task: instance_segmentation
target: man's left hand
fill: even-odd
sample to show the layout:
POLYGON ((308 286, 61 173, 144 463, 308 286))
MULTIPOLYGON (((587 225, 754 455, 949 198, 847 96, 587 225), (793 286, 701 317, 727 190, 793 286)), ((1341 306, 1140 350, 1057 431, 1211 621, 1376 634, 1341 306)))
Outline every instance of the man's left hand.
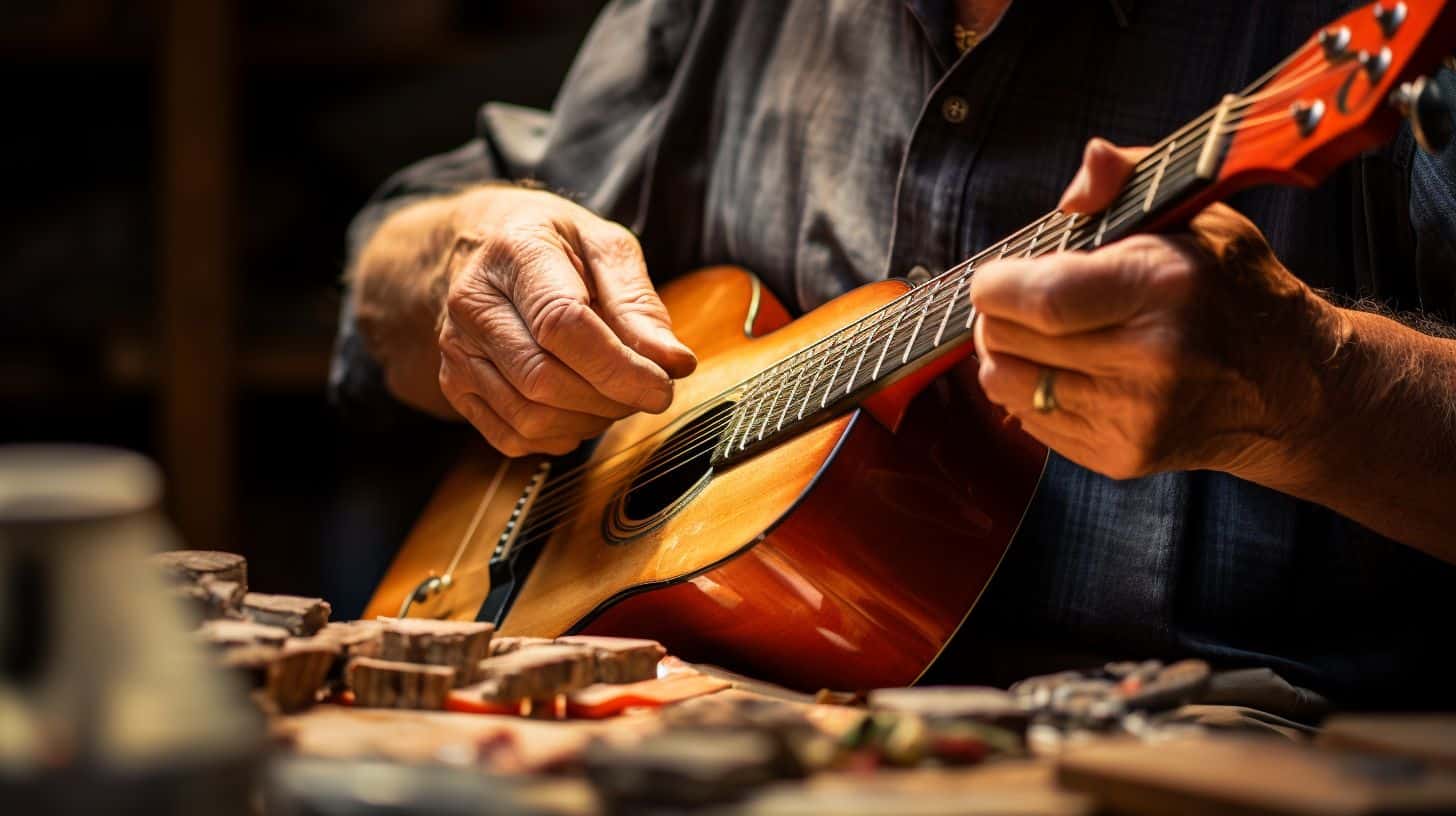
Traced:
MULTIPOLYGON (((1167 470, 1218 469, 1258 479, 1261 463, 1279 461, 1269 450, 1297 445, 1318 412, 1320 362, 1335 354, 1341 335, 1338 312, 1285 269, 1252 222, 1223 204, 1204 209, 1181 233, 1134 236, 1092 252, 1066 252, 1033 259, 1003 259, 976 271, 970 295, 981 315, 974 337, 979 359, 978 378, 988 397, 1018 417, 1028 432, 1072 461, 1114 478, 1131 478, 1167 470), (1047 371, 1056 407, 1037 411, 1032 399, 1047 371)), ((1094 140, 1060 207, 1066 212, 1095 213, 1111 202, 1144 150, 1122 149, 1094 140)))

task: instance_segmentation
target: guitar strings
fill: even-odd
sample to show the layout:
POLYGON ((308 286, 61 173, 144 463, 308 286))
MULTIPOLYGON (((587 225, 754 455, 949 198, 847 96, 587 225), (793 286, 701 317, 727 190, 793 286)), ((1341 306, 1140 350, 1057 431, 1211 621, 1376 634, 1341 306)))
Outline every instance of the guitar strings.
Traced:
MULTIPOLYGON (((969 280, 968 276, 963 274, 950 286, 944 286, 946 275, 938 278, 935 286, 921 287, 899 302, 901 309, 897 311, 884 310, 867 326, 862 323, 855 327, 869 336, 862 358, 872 345, 879 330, 893 316, 897 321, 909 314, 939 312, 939 307, 945 305, 944 294, 958 301, 961 287, 969 280), (926 296, 921 303, 913 302, 913 297, 926 296)), ((676 440, 657 450, 651 466, 646 470, 634 473, 634 477, 650 476, 639 483, 639 488, 672 470, 684 460, 699 455, 717 443, 717 435, 736 418, 730 415, 700 429, 694 434, 681 440, 676 440), (712 437, 714 443, 705 447, 698 444, 712 437)), ((1055 240, 1058 233, 1052 232, 1046 241, 1037 246, 1037 235, 1021 241, 1002 242, 989 248, 994 251, 1000 246, 1003 257, 1015 254, 1030 257, 1039 257, 1061 247, 1061 240, 1055 240)), ((1192 142, 1186 152, 1173 154, 1179 158, 1169 160, 1169 167, 1164 168, 1165 176, 1173 178, 1187 178, 1186 168, 1197 160, 1191 153, 1201 149, 1201 142, 1192 142)), ((822 358, 809 357, 799 361, 786 372, 775 371, 778 365, 769 367, 764 374, 802 378, 808 367, 818 364, 822 368, 824 363, 822 358)), ((771 417, 776 413, 780 413, 780 423, 774 427, 775 432, 781 428, 794 398, 799 394, 797 381, 792 389, 788 389, 789 401, 780 402, 778 395, 768 405, 767 416, 771 417)), ((918 332, 906 340, 896 338, 880 355, 881 360, 889 358, 890 352, 901 353, 920 337, 918 332)), ((1071 220, 1072 216, 1054 211, 1033 224, 1038 225, 1071 220)), ((611 471, 600 474, 609 480, 598 489, 617 486, 611 471)), ((538 512, 549 513, 560 505, 547 502, 538 512)), ((1084 248, 1093 242, 1085 238, 1079 239, 1074 249, 1084 248)), ((1126 220, 1126 214, 1113 217, 1113 224, 1119 225, 1126 220)), ((559 488, 571 485, 553 485, 552 498, 560 493, 559 488)), ((844 345, 853 345, 853 337, 844 345)), ((756 413, 750 423, 758 418, 756 413)), ((1047 234, 1039 230, 1038 235, 1047 234)))
MULTIPOLYGON (((1022 246, 1030 246, 1025 257, 1039 257, 1056 249, 1062 251, 1062 241, 1049 240, 1040 246, 1036 245, 1037 237, 1043 234, 1047 222, 1069 221, 1074 217, 1054 211, 1028 225, 1011 236, 939 276, 934 287, 920 287, 888 304, 852 325, 858 331, 868 329, 871 342, 879 329, 893 315, 897 321, 912 313, 938 311, 943 289, 952 297, 949 311, 955 311, 960 289, 967 282, 976 262, 992 251, 1000 251, 1003 256, 1018 255, 1022 246), (930 293, 923 304, 909 305, 912 300, 926 291, 930 293), (1036 228, 1037 236, 1019 241, 1015 239, 1036 228), (944 280, 961 271, 953 285, 945 286, 944 280), (876 318, 866 326, 866 321, 872 317, 876 318)), ((1203 138, 1175 149, 1164 165, 1163 156, 1167 145, 1203 124, 1219 112, 1216 107, 1194 120, 1149 150, 1148 154, 1135 168, 1133 180, 1118 197, 1124 204, 1123 210, 1116 210, 1107 217, 1108 226, 1114 228, 1125 222, 1129 214, 1138 215, 1143 213, 1131 213, 1136 196, 1129 195, 1151 185, 1153 177, 1147 171, 1163 163, 1162 178, 1186 178, 1183 170, 1192 160, 1187 158, 1196 150, 1201 151, 1203 138)), ((657 455, 648 470, 628 473, 628 478, 638 478, 643 475, 656 474, 638 484, 639 488, 665 475, 680 466, 683 461, 699 455, 717 445, 717 435, 736 418, 730 412, 722 418, 696 431, 691 437, 673 442, 652 452, 657 455), (698 443, 710 437, 714 438, 712 444, 705 447, 698 443)), ((632 469, 628 468, 615 468, 608 470, 601 467, 604 463, 622 455, 669 430, 669 425, 599 462, 587 463, 564 473, 559 478, 567 481, 552 480, 551 489, 537 499, 555 499, 581 498, 564 495, 565 489, 584 478, 594 469, 607 479, 607 483, 593 486, 593 490, 619 487, 619 480, 610 478, 632 469)), ((767 374, 778 376, 798 374, 801 378, 807 367, 818 363, 822 369, 824 361, 803 353, 828 341, 837 341, 846 330, 842 329, 830 336, 801 350, 785 360, 771 366, 760 374, 720 394, 719 399, 767 374), (785 372, 774 371, 785 363, 801 356, 805 357, 785 372)), ((1267 98, 1288 92, 1309 79, 1310 69, 1304 68, 1294 78, 1272 88, 1227 105, 1228 111, 1241 110, 1267 98)), ((577 502, 558 502, 554 505, 548 501, 540 504, 530 527, 548 522, 577 506, 577 502)), ((918 332, 906 341, 895 340, 880 354, 880 360, 888 359, 889 352, 901 352, 917 340, 918 332)), ((1263 120, 1251 120, 1222 128, 1219 133, 1231 133, 1263 124, 1263 120)), ((791 402, 797 393, 797 383, 789 392, 790 402, 784 404, 785 409, 775 431, 781 428, 791 402)), ((1078 240, 1075 248, 1068 242, 1067 251, 1081 250, 1095 242, 1084 237, 1078 240)), ((767 411, 770 418, 779 409, 778 394, 767 411)), ((1250 86, 1256 87, 1280 69, 1278 65, 1268 75, 1250 86)), ((861 355, 861 362, 868 350, 868 343, 861 355)), ((966 310, 973 313, 975 307, 971 306, 966 310)), ((852 345, 852 337, 844 345, 852 345)), ((1067 226, 1068 233, 1076 227, 1067 226)), ((1298 51, 1286 63, 1298 56, 1298 51)))

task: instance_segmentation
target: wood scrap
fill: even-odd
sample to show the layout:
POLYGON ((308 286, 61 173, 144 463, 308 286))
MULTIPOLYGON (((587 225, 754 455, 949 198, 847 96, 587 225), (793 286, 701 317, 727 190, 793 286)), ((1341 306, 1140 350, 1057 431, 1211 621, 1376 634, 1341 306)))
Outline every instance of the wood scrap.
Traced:
POLYGON ((555 639, 560 644, 580 646, 592 649, 595 665, 595 680, 601 683, 631 683, 656 678, 659 661, 666 655, 666 650, 656 641, 642 639, 590 636, 566 636, 555 639))
POLYGON ((282 713, 291 713, 304 709, 316 702, 338 658, 339 648, 323 644, 289 641, 279 652, 277 656, 268 666, 265 687, 267 695, 282 713))
POLYGON ((222 654, 222 666, 239 674, 279 713, 292 713, 306 708, 316 701, 337 658, 337 649, 315 644, 295 644, 282 647, 253 644, 229 648, 222 654))
POLYGON ((526 699, 546 699, 590 685, 595 679, 593 652, 586 647, 557 644, 538 646, 483 660, 477 666, 477 683, 460 690, 461 694, 491 701, 506 701, 526 699))
POLYGON ((150 558, 151 562, 160 569, 163 575, 174 583, 198 583, 204 576, 219 581, 238 583, 247 591, 246 560, 243 556, 228 552, 201 550, 177 550, 153 554, 150 558))
POLYGON ((494 637, 490 643, 488 656, 493 657, 511 653, 524 648, 553 644, 553 639, 547 638, 521 636, 507 637, 494 637))
POLYGON ((358 705, 371 707, 436 710, 444 708, 446 698, 454 684, 455 670, 448 666, 431 665, 384 660, 376 658, 358 657, 350 660, 346 669, 346 681, 358 705))
POLYGON ((477 679, 476 666, 487 657, 494 626, 489 623, 415 619, 383 618, 378 621, 382 627, 378 648, 378 657, 384 660, 447 666, 455 669, 456 686, 468 685, 477 679))
POLYGON ((217 647, 226 648, 256 645, 260 646, 281 647, 289 636, 288 630, 251 621, 226 619, 204 621, 197 631, 197 636, 205 642, 217 647))
POLYGON ((242 600, 246 589, 241 583, 214 579, 209 576, 204 576, 195 583, 184 583, 174 586, 173 591, 196 615, 197 619, 201 621, 240 617, 242 600))
POLYGON ((306 636, 315 634, 327 623, 331 610, 330 604, 322 599, 288 595, 249 592, 243 598, 243 613, 249 619, 259 623, 285 628, 295 636, 306 636))
POLYGON ((346 659, 354 657, 378 657, 383 624, 375 621, 349 621, 347 622, 329 622, 314 635, 307 638, 296 638, 289 642, 312 641, 322 644, 331 644, 338 648, 342 658, 346 659))

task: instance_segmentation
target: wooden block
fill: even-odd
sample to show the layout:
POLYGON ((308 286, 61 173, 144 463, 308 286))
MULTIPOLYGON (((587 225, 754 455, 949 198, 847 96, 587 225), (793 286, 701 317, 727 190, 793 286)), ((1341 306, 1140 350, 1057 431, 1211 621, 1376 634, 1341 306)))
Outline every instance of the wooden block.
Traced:
POLYGON ((361 657, 350 660, 346 669, 346 682, 353 693, 357 705, 371 707, 417 709, 443 709, 446 698, 454 684, 455 669, 447 666, 417 664, 361 657))
POLYGON ((1339 750, 1353 750, 1411 758, 1456 771, 1456 714, 1337 715, 1326 720, 1316 741, 1319 746, 1339 750))
POLYGON ((659 661, 665 656, 666 650, 656 641, 641 639, 589 636, 567 636, 555 639, 560 644, 580 646, 591 649, 595 663, 596 681, 602 683, 631 683, 656 678, 659 661))
POLYGON ((242 599, 245 593, 245 587, 238 582, 218 580, 204 576, 194 583, 184 583, 174 586, 174 592, 193 610, 200 621, 240 617, 242 599))
POLYGON ((205 576, 215 580, 237 583, 246 590, 247 583, 246 570, 246 559, 234 553, 202 550, 178 550, 159 553, 150 556, 152 563, 161 569, 164 575, 172 581, 180 583, 196 583, 205 576))
POLYGON ((525 699, 546 699, 590 685, 595 679, 592 650, 584 647, 555 644, 547 646, 537 646, 480 661, 476 674, 480 682, 461 690, 462 694, 473 695, 485 700, 506 701, 525 699))
POLYGON ((1408 760, 1339 754, 1268 738, 1219 736, 1205 736, 1145 743, 1133 740, 1108 740, 1066 750, 1058 759, 1057 780, 1065 788, 1091 795, 1105 811, 1129 814, 1218 814, 1234 812, 1336 816, 1399 812, 1456 812, 1456 774, 1424 767, 1408 760))
POLYGON ((506 637, 494 637, 490 643, 488 656, 493 657, 511 653, 524 648, 553 644, 553 639, 547 638, 518 636, 514 637, 506 637))
POLYGON ((264 687, 267 695, 282 713, 292 713, 311 706, 317 699, 320 691, 324 686, 338 657, 338 648, 327 645, 291 641, 282 648, 268 666, 264 687))
POLYGON ((316 634, 327 622, 332 607, 325 601, 315 598, 250 592, 245 595, 243 601, 243 612, 249 619, 259 623, 285 628, 294 636, 306 636, 316 634))
POLYGON ((225 648, 258 645, 274 647, 282 646, 289 636, 288 630, 278 627, 242 620, 220 619, 205 621, 196 632, 199 638, 212 645, 225 648))
POLYGON ((383 624, 375 621, 351 621, 347 622, 330 622, 310 638, 296 639, 290 642, 315 641, 321 644, 331 644, 337 647, 342 657, 346 659, 354 657, 378 657, 383 624))
POLYGON ((385 660, 448 666, 454 668, 456 684, 463 687, 475 681, 477 664, 487 657, 494 626, 489 623, 414 619, 380 618, 382 627, 377 656, 385 660))

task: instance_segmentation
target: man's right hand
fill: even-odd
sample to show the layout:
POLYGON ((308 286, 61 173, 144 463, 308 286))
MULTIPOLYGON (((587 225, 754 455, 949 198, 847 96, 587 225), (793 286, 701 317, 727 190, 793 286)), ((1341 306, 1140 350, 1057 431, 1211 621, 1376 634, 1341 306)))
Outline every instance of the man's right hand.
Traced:
POLYGON ((491 185, 460 195, 453 208, 455 243, 446 264, 438 337, 440 356, 439 385, 445 399, 498 450, 511 457, 535 453, 562 454, 604 431, 613 421, 636 411, 661 412, 671 404, 674 378, 686 376, 696 368, 696 356, 672 333, 669 315, 651 284, 637 238, 627 229, 550 192, 491 185))

